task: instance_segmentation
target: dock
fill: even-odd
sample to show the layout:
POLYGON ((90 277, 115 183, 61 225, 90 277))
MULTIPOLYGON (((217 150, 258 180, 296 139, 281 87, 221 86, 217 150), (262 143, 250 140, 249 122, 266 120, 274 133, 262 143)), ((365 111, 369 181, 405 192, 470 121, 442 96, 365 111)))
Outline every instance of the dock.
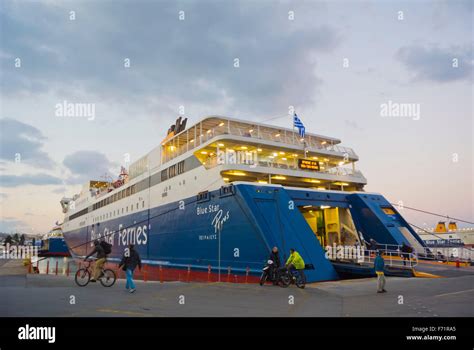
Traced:
POLYGON ((417 278, 387 277, 387 294, 376 294, 376 278, 369 278, 313 283, 307 285, 305 289, 299 289, 294 286, 284 288, 268 285, 262 287, 257 284, 231 283, 193 283, 182 282, 136 281, 137 291, 132 295, 125 290, 125 280, 118 280, 112 288, 106 288, 98 283, 91 283, 85 287, 77 287, 72 276, 36 274, 28 274, 21 261, 0 263, 0 300, 9 300, 0 304, 0 315, 10 317, 55 317, 59 316, 72 317, 179 317, 194 316, 213 317, 217 316, 254 317, 259 316, 288 317, 372 317, 474 317, 474 266, 455 269, 455 273, 443 273, 442 278, 417 278))

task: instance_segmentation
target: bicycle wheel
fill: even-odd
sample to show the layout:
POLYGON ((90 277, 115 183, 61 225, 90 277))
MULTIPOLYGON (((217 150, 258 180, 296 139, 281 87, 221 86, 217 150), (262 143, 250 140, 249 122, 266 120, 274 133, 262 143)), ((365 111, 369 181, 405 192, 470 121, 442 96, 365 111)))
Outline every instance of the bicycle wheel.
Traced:
POLYGON ((109 269, 104 269, 103 271, 103 275, 100 279, 101 284, 105 287, 110 287, 115 283, 116 279, 116 275, 114 271, 109 269))
POLYGON ((279 277, 278 284, 279 286, 284 288, 288 287, 291 283, 291 277, 288 273, 284 273, 279 277))
POLYGON ((305 288, 305 284, 306 284, 305 280, 301 275, 296 278, 296 282, 295 283, 297 287, 303 289, 305 288))
POLYGON ((86 286, 89 282, 91 277, 90 273, 87 269, 83 268, 82 268, 78 270, 77 271, 75 275, 75 281, 78 286, 82 287, 86 286))

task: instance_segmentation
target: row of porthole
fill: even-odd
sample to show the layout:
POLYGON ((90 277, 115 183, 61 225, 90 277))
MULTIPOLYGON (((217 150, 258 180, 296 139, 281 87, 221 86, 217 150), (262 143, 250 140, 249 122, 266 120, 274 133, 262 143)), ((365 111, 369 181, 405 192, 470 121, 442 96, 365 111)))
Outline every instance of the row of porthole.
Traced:
MULTIPOLYGON (((112 218, 118 215, 120 215, 120 209, 117 209, 112 212, 104 214, 95 218, 94 218, 93 222, 97 222, 102 221, 107 219, 112 218)), ((129 207, 127 206, 121 208, 121 214, 128 213, 129 211, 129 207)), ((134 204, 130 205, 130 212, 134 211, 133 210, 134 204)), ((142 209, 145 208, 145 201, 142 201, 142 209)), ((139 203, 136 203, 136 210, 140 209, 139 208, 139 203)))

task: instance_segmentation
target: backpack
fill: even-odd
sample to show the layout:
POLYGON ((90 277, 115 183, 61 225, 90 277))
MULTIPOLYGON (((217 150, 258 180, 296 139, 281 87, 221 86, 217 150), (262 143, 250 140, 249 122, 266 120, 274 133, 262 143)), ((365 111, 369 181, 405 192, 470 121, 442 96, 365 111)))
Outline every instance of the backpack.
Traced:
POLYGON ((102 240, 101 245, 104 250, 105 254, 110 254, 112 251, 112 245, 110 243, 103 241, 102 240))

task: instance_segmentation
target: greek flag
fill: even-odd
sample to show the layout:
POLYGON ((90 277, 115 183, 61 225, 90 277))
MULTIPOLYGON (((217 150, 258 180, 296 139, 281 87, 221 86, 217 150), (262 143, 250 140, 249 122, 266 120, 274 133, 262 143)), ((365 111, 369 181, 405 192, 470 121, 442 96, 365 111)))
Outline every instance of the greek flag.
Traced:
POLYGON ((294 115, 294 119, 293 117, 294 123, 294 127, 298 128, 300 137, 304 137, 305 135, 305 128, 303 124, 295 112, 294 115))

